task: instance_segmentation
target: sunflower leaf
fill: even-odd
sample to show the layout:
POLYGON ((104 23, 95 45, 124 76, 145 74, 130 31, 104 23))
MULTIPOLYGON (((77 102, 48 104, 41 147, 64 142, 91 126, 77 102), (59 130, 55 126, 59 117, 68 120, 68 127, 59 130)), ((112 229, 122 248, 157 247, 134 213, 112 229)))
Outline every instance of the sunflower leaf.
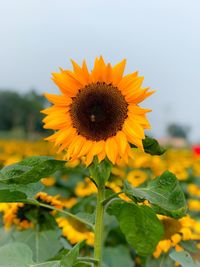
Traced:
POLYGON ((0 248, 0 256, 1 260, 0 263, 0 267, 28 267, 32 266, 33 262, 32 255, 33 257, 31 249, 26 245, 22 243, 16 242, 17 243, 13 242, 15 243, 10 243, 5 245, 0 248))
POLYGON ((29 230, 20 231, 16 231, 13 236, 14 240, 17 242, 21 242, 29 246, 33 253, 33 260, 36 262, 42 262, 47 260, 51 257, 55 256, 62 247, 62 245, 60 241, 60 234, 58 231, 52 230, 39 231, 36 229, 27 229, 29 230))
POLYGON ((179 218, 185 215, 187 210, 186 200, 185 199, 184 194, 175 175, 167 170, 163 174, 152 181, 145 187, 140 187, 136 188, 131 186, 126 180, 124 188, 124 193, 129 197, 137 200, 138 201, 143 201, 144 199, 148 200, 151 204, 153 208, 157 213, 170 216, 175 218, 179 218))
POLYGON ((106 264, 110 267, 119 267, 124 266, 129 267, 133 267, 133 261, 132 259, 128 248, 122 245, 119 245, 115 247, 106 247, 104 250, 104 257, 103 257, 106 264))
POLYGON ((28 184, 24 185, 25 184, 9 184, 1 183, 0 181, 0 202, 26 202, 33 198, 35 194, 42 190, 44 187, 40 182, 28 184))
POLYGON ((166 150, 160 146, 157 140, 153 138, 151 138, 147 136, 146 135, 144 140, 143 138, 143 144, 145 152, 152 155, 160 155, 164 154, 166 150))
POLYGON ((181 264, 182 267, 196 267, 200 266, 200 263, 198 262, 194 262, 193 259, 189 253, 185 251, 182 251, 178 252, 174 250, 175 251, 172 251, 169 255, 172 259, 181 264))
MULTIPOLYGON (((165 153, 166 149, 165 149, 161 147, 156 139, 146 136, 144 137, 146 138, 142 140, 145 153, 147 153, 153 155, 161 155, 165 153)), ((131 143, 131 147, 137 148, 136 147, 136 146, 132 144, 131 143)))
POLYGON ((60 263, 60 267, 70 267, 75 266, 73 265, 77 262, 78 254, 79 256, 79 251, 81 243, 79 243, 75 245, 67 254, 63 256, 60 263))
POLYGON ((58 170, 64 166, 65 162, 66 161, 56 160, 51 157, 45 156, 32 156, 34 157, 29 157, 15 164, 10 165, 3 168, 0 172, 0 182, 8 184, 27 184, 34 183, 38 181, 42 178, 46 177, 54 173, 58 170))
POLYGON ((157 217, 155 212, 151 208, 147 206, 140 206, 132 203, 128 203, 124 201, 119 200, 110 205, 108 211, 109 215, 114 215, 117 219, 119 223, 122 232, 125 236, 128 242, 136 251, 139 255, 145 257, 152 254, 155 249, 157 244, 163 236, 163 227, 161 223, 157 217))

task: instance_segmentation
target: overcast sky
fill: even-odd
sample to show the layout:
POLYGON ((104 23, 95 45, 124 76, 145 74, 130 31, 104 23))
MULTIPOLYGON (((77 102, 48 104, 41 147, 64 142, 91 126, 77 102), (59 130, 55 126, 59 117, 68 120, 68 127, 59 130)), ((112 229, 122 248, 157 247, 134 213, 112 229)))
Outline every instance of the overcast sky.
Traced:
POLYGON ((39 92, 58 92, 50 77, 51 72, 58 71, 58 67, 71 68, 69 59, 73 58, 80 63, 85 58, 91 67, 95 56, 103 55, 106 61, 115 63, 123 58, 127 58, 127 65, 126 72, 139 70, 140 75, 145 76, 145 84, 156 90, 156 94, 142 104, 154 110, 149 116, 155 136, 162 136, 167 123, 176 122, 193 126, 191 137, 195 140, 200 140, 200 14, 200 0, 85 0, 0 0, 0 90, 9 88, 24 92, 34 88, 39 92))

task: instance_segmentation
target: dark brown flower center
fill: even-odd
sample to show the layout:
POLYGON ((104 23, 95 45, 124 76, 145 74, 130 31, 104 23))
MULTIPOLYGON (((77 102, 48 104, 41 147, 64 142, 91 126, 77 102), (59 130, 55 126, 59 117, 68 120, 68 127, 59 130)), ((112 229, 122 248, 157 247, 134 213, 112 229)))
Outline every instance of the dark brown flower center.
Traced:
POLYGON ((127 117, 128 105, 120 91, 115 87, 111 84, 102 83, 101 82, 89 84, 78 92, 71 105, 70 112, 73 124, 79 134, 85 137, 90 140, 96 141, 105 140, 110 137, 115 135, 120 130, 121 130, 124 122, 127 117))
POLYGON ((167 218, 162 220, 162 223, 164 227, 164 239, 170 239, 171 237, 172 236, 180 231, 181 227, 181 225, 179 221, 175 219, 171 218, 167 218))

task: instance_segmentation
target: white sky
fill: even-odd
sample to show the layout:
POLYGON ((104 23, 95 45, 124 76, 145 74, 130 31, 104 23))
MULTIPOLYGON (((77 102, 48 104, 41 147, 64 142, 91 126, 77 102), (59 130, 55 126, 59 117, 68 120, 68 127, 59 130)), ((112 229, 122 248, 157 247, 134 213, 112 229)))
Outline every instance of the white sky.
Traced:
POLYGON ((142 105, 154 109, 149 117, 154 132, 158 137, 163 135, 166 123, 173 122, 188 124, 193 127, 191 138, 195 140, 200 140, 200 38, 200 0, 82 0, 0 0, 0 90, 10 88, 24 92, 32 88, 40 92, 58 92, 50 77, 50 73, 57 71, 59 66, 65 68, 71 68, 69 59, 73 58, 80 63, 85 58, 91 67, 95 56, 103 55, 106 61, 111 61, 113 64, 125 57, 128 61, 126 72, 139 70, 140 74, 145 76, 145 84, 158 91, 142 105))

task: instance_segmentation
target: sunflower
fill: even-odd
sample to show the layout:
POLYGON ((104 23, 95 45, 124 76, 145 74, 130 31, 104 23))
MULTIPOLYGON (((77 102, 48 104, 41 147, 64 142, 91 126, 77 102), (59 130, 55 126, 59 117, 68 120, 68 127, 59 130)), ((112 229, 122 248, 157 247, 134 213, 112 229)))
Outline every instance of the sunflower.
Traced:
MULTIPOLYGON (((1 203, 0 208, 0 212, 4 213, 3 214, 3 221, 5 229, 10 229, 14 224, 18 229, 22 230, 23 229, 33 228, 33 224, 25 214, 25 213, 29 208, 27 209, 28 206, 22 203, 1 203)), ((31 207, 30 204, 29 207, 31 207)))
POLYGON ((55 219, 60 229, 61 228, 62 230, 62 235, 67 238, 70 242, 71 244, 75 244, 84 240, 85 240, 88 245, 93 246, 94 244, 94 233, 88 230, 83 224, 73 220, 73 219, 61 217, 59 217, 55 219))
POLYGON ((139 148, 143 149, 142 139, 145 139, 144 130, 150 128, 149 122, 146 118, 146 113, 152 110, 140 108, 138 104, 153 93, 149 88, 142 88, 143 77, 139 77, 137 72, 123 76, 126 60, 124 60, 112 67, 110 63, 106 64, 102 57, 96 58, 93 70, 89 73, 85 60, 81 66, 72 60, 73 71, 65 70, 61 69, 61 73, 53 73, 53 80, 61 91, 61 95, 49 94, 45 94, 46 98, 54 105, 42 111, 46 116, 43 121, 45 129, 52 129, 57 131, 47 139, 59 147, 58 153, 62 151, 67 151, 64 158, 68 160, 74 160, 85 156, 85 162, 87 166, 92 162, 95 155, 100 161, 107 157, 114 165, 119 158, 128 159, 131 155, 130 143, 139 148))
POLYGON ((164 235, 163 239, 159 242, 153 254, 154 257, 157 258, 163 253, 167 253, 171 248, 175 248, 176 251, 180 251, 183 250, 181 243, 183 241, 193 240, 198 241, 200 240, 200 223, 192 218, 188 215, 180 219, 176 220, 176 219, 161 215, 158 215, 159 218, 164 228, 164 235))
POLYGON ((76 185, 75 192, 76 196, 81 197, 89 196, 90 195, 95 194, 97 193, 97 189, 93 182, 88 177, 83 180, 85 181, 82 181, 78 182, 77 187, 76 185))
POLYGON ((38 193, 37 193, 36 197, 35 197, 38 201, 43 203, 46 204, 53 206, 56 208, 61 209, 64 207, 64 203, 61 200, 59 195, 53 196, 49 195, 45 192, 40 192, 38 193))
POLYGON ((144 183, 147 180, 148 176, 146 172, 138 169, 133 169, 135 170, 130 171, 127 176, 127 180, 135 187, 137 187, 144 183))

